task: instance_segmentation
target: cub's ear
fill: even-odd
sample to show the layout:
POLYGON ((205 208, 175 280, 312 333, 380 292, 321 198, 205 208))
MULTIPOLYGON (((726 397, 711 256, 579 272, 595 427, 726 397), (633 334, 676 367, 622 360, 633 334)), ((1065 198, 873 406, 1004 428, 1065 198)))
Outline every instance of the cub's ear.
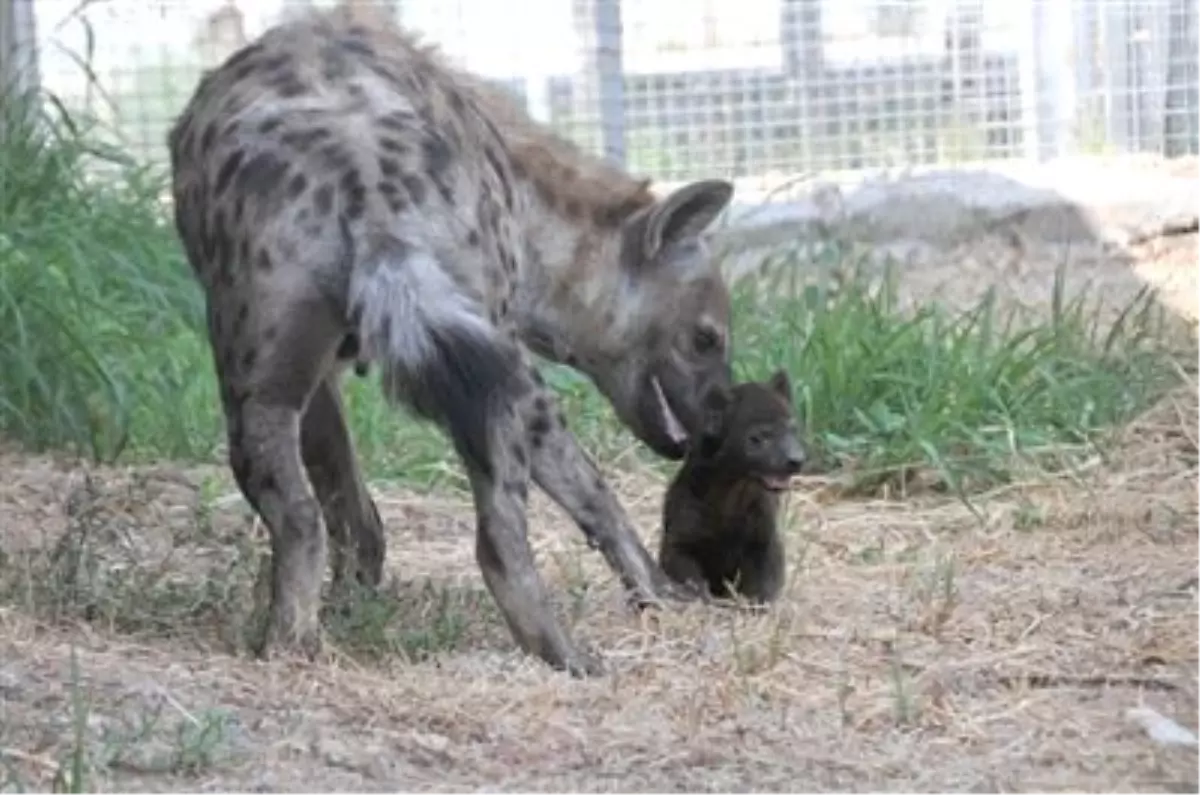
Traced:
POLYGON ((712 458, 719 450, 724 440, 725 417, 732 403, 732 394, 726 386, 714 386, 706 389, 701 403, 702 419, 696 449, 698 456, 704 459, 712 458))
POLYGON ((779 368, 771 377, 768 384, 773 391, 782 398, 790 405, 792 402, 792 388, 790 378, 785 370, 779 368))

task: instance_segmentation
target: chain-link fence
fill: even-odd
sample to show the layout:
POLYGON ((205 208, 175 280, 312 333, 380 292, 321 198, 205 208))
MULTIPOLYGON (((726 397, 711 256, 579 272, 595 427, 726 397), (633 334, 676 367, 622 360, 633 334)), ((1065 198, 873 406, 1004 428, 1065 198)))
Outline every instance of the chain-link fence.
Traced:
MULTIPOLYGON (((506 84, 524 98, 532 113, 584 144, 656 179, 675 180, 706 176, 753 177, 804 172, 1019 158, 1044 160, 1070 154, 1151 152, 1172 155, 1197 152, 1197 0, 520 0, 364 0, 389 11, 470 68, 506 84)), ((333 0, 7 0, 8 71, 34 77, 68 107, 86 107, 109 121, 127 147, 145 157, 164 158, 164 133, 201 73, 270 25, 308 6, 333 5, 333 0)))

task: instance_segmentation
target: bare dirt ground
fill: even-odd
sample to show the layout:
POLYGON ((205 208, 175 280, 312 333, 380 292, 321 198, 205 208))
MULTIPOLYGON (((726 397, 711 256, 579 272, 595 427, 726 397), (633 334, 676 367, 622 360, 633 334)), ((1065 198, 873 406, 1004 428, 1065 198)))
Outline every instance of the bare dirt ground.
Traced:
MULTIPOLYGON (((0 455, 0 572, 8 590, 0 608, 0 789, 66 787, 127 791, 621 790, 626 791, 862 790, 1198 791, 1196 748, 1157 743, 1129 711, 1145 706, 1195 732, 1197 724, 1197 391, 1193 380, 1131 426, 1110 458, 1062 480, 1021 483, 978 499, 979 518, 950 497, 847 501, 816 478, 802 479, 789 501, 788 540, 791 582, 783 601, 764 616, 698 606, 637 616, 623 607, 614 580, 561 513, 535 495, 531 531, 540 566, 577 636, 604 654, 609 676, 582 682, 553 672, 516 652, 485 592, 474 561, 471 514, 466 500, 376 489, 390 543, 386 594, 348 614, 330 613, 329 658, 316 664, 253 661, 244 650, 252 609, 251 583, 265 543, 222 469, 90 469, 11 451, 0 455)), ((649 544, 654 544, 662 482, 617 466, 609 473, 649 544)), ((1180 264, 1195 275, 1195 236, 1180 264)))

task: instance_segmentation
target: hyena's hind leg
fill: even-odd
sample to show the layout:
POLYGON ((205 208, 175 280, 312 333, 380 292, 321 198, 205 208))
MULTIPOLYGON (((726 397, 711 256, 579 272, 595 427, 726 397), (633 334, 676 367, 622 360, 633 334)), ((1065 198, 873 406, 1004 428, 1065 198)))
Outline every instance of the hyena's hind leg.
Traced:
POLYGON ((237 310, 244 327, 258 329, 258 334, 231 335, 227 340, 214 334, 214 346, 226 415, 230 465, 243 495, 264 521, 271 539, 269 615, 258 653, 267 657, 272 650, 296 650, 313 658, 321 648, 319 613, 322 581, 327 559, 326 528, 320 503, 313 492, 301 454, 301 423, 310 398, 320 382, 339 338, 338 323, 322 299, 291 301, 286 305, 246 298, 237 310))
POLYGON ((554 395, 534 369, 530 369, 530 377, 537 387, 522 404, 532 474, 534 482, 571 516, 592 546, 599 548, 606 561, 639 606, 665 599, 688 600, 695 598, 693 591, 671 582, 652 558, 638 535, 622 505, 605 481, 598 468, 569 429, 555 403, 554 395))
POLYGON ((528 542, 526 516, 529 476, 529 461, 520 403, 535 389, 514 340, 488 320, 485 308, 461 291, 431 253, 395 238, 380 239, 357 265, 350 286, 350 315, 355 318, 371 359, 380 362, 385 393, 445 429, 470 477, 477 517, 476 556, 484 580, 519 646, 551 665, 579 675, 599 673, 599 662, 576 646, 554 614, 528 542))
POLYGON ((317 387, 309 399, 301 425, 302 456, 307 472, 322 508, 331 543, 331 560, 334 592, 339 592, 352 581, 373 587, 381 583, 386 544, 379 514, 363 480, 346 420, 337 374, 329 374, 317 387))

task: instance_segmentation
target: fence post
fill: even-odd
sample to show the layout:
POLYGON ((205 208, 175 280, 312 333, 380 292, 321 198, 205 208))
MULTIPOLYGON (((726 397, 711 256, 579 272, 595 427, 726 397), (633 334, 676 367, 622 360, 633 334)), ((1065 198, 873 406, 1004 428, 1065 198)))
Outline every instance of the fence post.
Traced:
POLYGON ((605 157, 621 167, 625 165, 625 133, 623 49, 621 17, 621 0, 574 0, 573 8, 577 33, 584 50, 580 79, 575 88, 576 124, 594 122, 598 125, 599 148, 605 157))
POLYGON ((34 90, 40 85, 36 42, 36 26, 33 0, 0 0, 0 94, 14 93, 21 94, 34 90))
POLYGON ((1067 154, 1075 149, 1073 141, 1077 114, 1076 106, 1075 49, 1075 33, 1072 22, 1075 3, 1068 0, 1031 0, 1030 26, 1033 39, 1031 43, 1032 70, 1032 103, 1034 118, 1028 128, 1034 132, 1035 141, 1026 151, 1042 162, 1067 154))

